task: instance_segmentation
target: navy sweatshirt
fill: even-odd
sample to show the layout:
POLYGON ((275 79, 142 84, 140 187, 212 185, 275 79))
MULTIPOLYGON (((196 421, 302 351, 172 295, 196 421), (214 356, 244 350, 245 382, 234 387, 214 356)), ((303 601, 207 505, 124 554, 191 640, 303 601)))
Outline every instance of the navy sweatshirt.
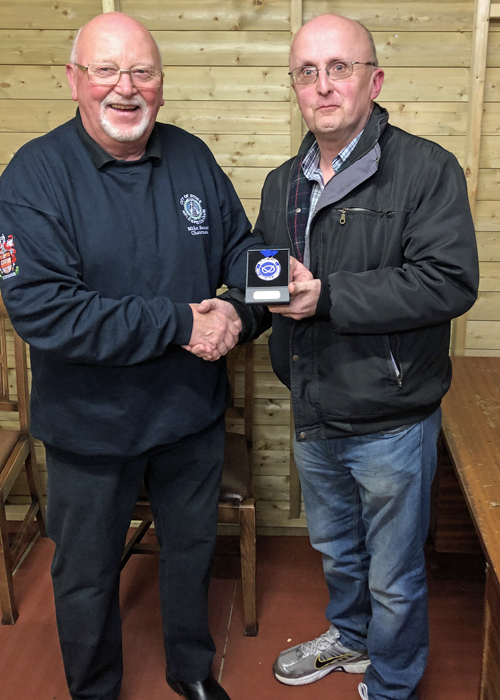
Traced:
POLYGON ((190 340, 193 313, 187 303, 213 297, 221 283, 241 289, 245 286, 246 250, 261 242, 249 236, 250 226, 232 186, 203 141, 174 126, 156 123, 143 157, 138 161, 119 161, 112 158, 87 135, 78 117, 21 148, 0 178, 0 265, 2 295, 15 329, 31 346, 32 378, 31 433, 52 447, 82 455, 134 456, 200 431, 214 422, 225 410, 227 395, 225 362, 205 362, 180 347, 190 340))

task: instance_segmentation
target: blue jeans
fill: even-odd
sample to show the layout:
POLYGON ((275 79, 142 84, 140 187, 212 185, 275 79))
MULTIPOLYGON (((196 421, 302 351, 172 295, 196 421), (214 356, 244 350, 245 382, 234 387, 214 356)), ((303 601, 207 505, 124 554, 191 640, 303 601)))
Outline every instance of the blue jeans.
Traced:
POLYGON ((341 643, 352 649, 368 651, 371 661, 364 677, 370 700, 415 700, 417 685, 424 672, 428 651, 428 619, 426 574, 423 548, 428 534, 430 511, 430 489, 436 466, 436 446, 441 420, 440 409, 425 420, 399 429, 361 436, 303 442, 294 441, 295 457, 303 491, 309 532, 312 546, 322 553, 324 570, 330 596, 326 614, 329 621, 339 629, 341 643))

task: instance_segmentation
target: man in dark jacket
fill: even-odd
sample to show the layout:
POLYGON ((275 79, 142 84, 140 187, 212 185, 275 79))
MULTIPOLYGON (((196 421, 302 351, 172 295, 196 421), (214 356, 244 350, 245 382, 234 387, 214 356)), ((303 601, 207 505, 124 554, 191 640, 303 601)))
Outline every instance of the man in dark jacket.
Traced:
POLYGON ((192 700, 228 700, 227 694, 209 674, 215 649, 207 624, 207 591, 216 533, 217 507, 222 467, 227 380, 224 363, 217 360, 235 343, 242 325, 233 305, 219 300, 216 308, 202 311, 198 303, 213 296, 222 282, 241 290, 245 286, 246 250, 260 242, 248 236, 249 223, 230 183, 203 142, 176 127, 154 122, 162 102, 162 58, 149 32, 135 20, 118 12, 95 17, 79 32, 67 70, 73 98, 80 103, 76 118, 22 148, 1 177, 0 191, 0 244, 16 254, 15 267, 1 270, 3 297, 16 330, 32 346, 32 433, 46 444, 48 480, 48 531, 56 546, 52 569, 59 634, 69 689, 74 700, 116 700, 120 692, 122 665, 118 588, 121 556, 130 519, 143 478, 149 495, 161 548, 160 588, 169 684, 179 695, 192 700), (188 351, 195 345, 216 362, 205 362, 188 351))
POLYGON ((427 593, 423 547, 428 533, 430 490, 436 464, 436 444, 440 423, 440 401, 450 385, 451 365, 448 355, 451 319, 467 311, 476 298, 478 282, 477 250, 463 173, 455 158, 437 145, 388 125, 388 113, 374 102, 384 81, 370 33, 355 21, 325 14, 309 22, 296 35, 290 55, 290 75, 308 131, 298 155, 270 174, 265 182, 256 230, 270 247, 289 247, 303 268, 296 267, 290 306, 275 307, 270 349, 274 370, 291 391, 295 425, 294 451, 302 485, 311 542, 322 554, 330 598, 326 614, 331 628, 318 638, 281 652, 273 668, 278 681, 292 685, 308 684, 338 669, 366 675, 358 690, 363 700, 414 700, 428 652, 427 593))

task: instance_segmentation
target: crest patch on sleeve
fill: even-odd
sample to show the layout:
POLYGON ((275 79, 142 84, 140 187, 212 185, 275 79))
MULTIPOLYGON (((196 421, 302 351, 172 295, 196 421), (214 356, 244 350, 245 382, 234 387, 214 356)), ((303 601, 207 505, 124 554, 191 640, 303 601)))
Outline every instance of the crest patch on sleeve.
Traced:
POLYGON ((17 259, 14 244, 13 236, 9 235, 6 240, 5 234, 1 233, 0 236, 0 277, 4 280, 16 275, 19 273, 19 268, 16 264, 17 259))

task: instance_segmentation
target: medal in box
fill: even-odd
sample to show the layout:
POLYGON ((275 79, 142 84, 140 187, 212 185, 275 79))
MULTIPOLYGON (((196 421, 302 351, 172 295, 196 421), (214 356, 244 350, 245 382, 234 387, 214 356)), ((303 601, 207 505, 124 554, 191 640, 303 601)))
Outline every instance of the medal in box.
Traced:
POLYGON ((245 300, 249 304, 256 303, 268 305, 273 304, 290 304, 290 299, 288 287, 290 263, 289 264, 290 253, 289 249, 261 249, 257 250, 248 250, 247 255, 247 276, 245 300))

